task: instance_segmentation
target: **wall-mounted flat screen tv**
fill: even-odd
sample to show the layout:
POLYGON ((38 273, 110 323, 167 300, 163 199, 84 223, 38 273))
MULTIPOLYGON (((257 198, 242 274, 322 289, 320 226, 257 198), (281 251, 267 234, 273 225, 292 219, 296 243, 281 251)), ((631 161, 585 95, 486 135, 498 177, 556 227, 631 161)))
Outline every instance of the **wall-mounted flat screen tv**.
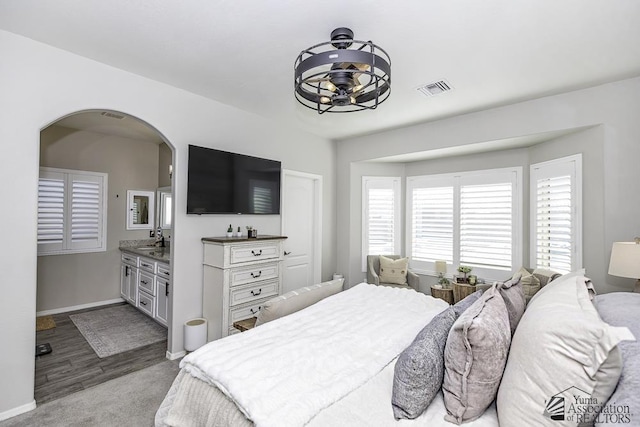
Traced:
POLYGON ((187 214, 280 214, 280 196, 281 162, 197 146, 189 145, 188 170, 187 214))

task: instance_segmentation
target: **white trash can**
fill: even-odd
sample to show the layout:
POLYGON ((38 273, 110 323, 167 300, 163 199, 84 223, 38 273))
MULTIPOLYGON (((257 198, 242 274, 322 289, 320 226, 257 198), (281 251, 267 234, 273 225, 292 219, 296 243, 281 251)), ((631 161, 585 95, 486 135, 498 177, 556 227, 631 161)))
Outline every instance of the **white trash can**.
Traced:
POLYGON ((194 351, 206 344, 207 334, 207 320, 203 318, 198 318, 192 319, 184 323, 184 347, 186 351, 194 351))

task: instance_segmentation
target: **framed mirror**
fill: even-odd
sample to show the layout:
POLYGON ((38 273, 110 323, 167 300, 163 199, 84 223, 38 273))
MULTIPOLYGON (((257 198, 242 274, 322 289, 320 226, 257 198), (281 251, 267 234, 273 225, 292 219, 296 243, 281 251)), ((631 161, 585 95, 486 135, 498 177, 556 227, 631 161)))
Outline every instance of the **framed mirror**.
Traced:
POLYGON ((127 230, 154 229, 155 197, 155 191, 127 190, 127 230))
POLYGON ((172 197, 171 186, 163 187, 157 189, 157 212, 158 226, 164 229, 170 229, 172 226, 172 197))

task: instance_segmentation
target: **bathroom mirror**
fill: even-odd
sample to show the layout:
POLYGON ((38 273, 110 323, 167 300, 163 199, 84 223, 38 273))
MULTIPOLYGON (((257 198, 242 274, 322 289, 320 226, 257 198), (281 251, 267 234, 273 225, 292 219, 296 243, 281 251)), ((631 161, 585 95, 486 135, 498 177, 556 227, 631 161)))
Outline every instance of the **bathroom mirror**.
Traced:
POLYGON ((127 230, 153 229, 154 225, 155 199, 155 192, 151 191, 131 190, 127 190, 127 230))
POLYGON ((170 229, 172 225, 172 199, 171 186, 163 187, 157 189, 157 210, 158 226, 164 229, 170 229))

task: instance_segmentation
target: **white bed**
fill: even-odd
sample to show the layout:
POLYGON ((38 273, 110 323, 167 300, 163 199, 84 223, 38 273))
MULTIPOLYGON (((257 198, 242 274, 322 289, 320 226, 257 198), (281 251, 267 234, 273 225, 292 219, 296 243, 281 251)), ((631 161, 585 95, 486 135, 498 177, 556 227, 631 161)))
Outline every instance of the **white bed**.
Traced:
MULTIPOLYGON (((346 425, 355 426, 415 425, 422 426, 452 425, 444 420, 445 411, 442 396, 438 395, 424 414, 415 420, 396 421, 390 408, 395 359, 412 341, 416 335, 434 316, 449 306, 445 302, 411 290, 360 284, 346 291, 325 299, 301 311, 265 324, 246 332, 212 342, 186 357, 181 363, 182 370, 157 413, 156 425, 203 425, 318 426, 346 425)), ((477 427, 498 425, 495 407, 491 406, 480 419, 465 425, 477 427)))

